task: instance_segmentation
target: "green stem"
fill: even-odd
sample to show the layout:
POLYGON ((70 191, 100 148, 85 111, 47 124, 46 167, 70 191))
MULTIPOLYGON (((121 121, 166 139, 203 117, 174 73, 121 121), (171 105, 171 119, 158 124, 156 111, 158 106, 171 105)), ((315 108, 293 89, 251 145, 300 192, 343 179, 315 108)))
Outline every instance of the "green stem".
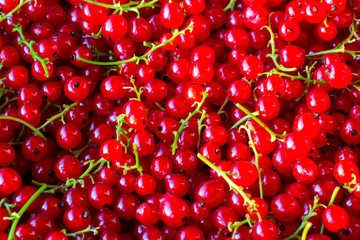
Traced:
POLYGON ((172 155, 174 155, 176 151, 178 145, 177 144, 178 139, 180 135, 185 128, 186 123, 196 114, 201 112, 200 109, 208 96, 209 95, 205 92, 203 92, 203 97, 201 101, 202 102, 197 103, 197 108, 191 113, 189 115, 185 120, 181 120, 181 124, 182 123, 178 131, 174 132, 175 135, 173 144, 172 145, 172 155))
MULTIPOLYGON (((78 56, 77 59, 90 64, 97 65, 108 66, 112 66, 121 65, 125 63, 132 62, 136 61, 138 63, 142 60, 143 60, 147 63, 148 62, 146 58, 149 55, 158 49, 170 43, 177 37, 182 34, 183 34, 188 30, 192 31, 193 27, 193 22, 191 22, 184 30, 180 31, 177 30, 177 29, 173 32, 173 36, 166 41, 161 43, 157 45, 151 43, 151 49, 141 56, 138 56, 140 57, 134 55, 132 58, 124 60, 111 62, 101 62, 93 61, 82 58, 78 56)), ((146 43, 147 46, 150 43, 146 43)))
POLYGON ((0 109, 5 108, 3 107, 7 106, 8 103, 14 101, 18 100, 17 99, 17 97, 14 97, 10 99, 6 97, 6 101, 0 106, 0 109))
POLYGON ((276 69, 279 69, 283 71, 290 72, 297 70, 297 68, 286 68, 278 63, 277 58, 278 58, 278 54, 276 53, 275 42, 275 35, 272 30, 270 26, 264 26, 264 28, 266 28, 270 34, 270 40, 269 42, 271 46, 271 54, 267 54, 267 57, 269 57, 273 60, 274 66, 275 64, 276 69))
POLYGON ((120 4, 107 4, 91 0, 84 0, 84 2, 88 2, 89 3, 107 8, 116 10, 120 11, 120 15, 123 11, 124 12, 132 11, 137 13, 139 17, 139 9, 147 7, 155 7, 155 5, 154 4, 160 0, 155 0, 148 2, 144 1, 138 2, 130 2, 122 5, 120 4))
POLYGON ((92 228, 90 224, 86 229, 72 233, 66 233, 66 229, 63 229, 62 232, 64 232, 66 236, 71 237, 75 237, 81 235, 85 234, 83 233, 91 232, 94 234, 92 235, 97 235, 98 233, 99 226, 98 228, 92 228))
POLYGON ((237 1, 238 0, 231 0, 228 4, 223 10, 225 12, 229 10, 233 11, 235 7, 235 5, 237 1))
POLYGON ((248 135, 249 139, 249 145, 252 149, 254 153, 255 160, 255 164, 258 174, 259 190, 260 194, 260 198, 263 199, 263 192, 262 181, 261 174, 262 170, 259 166, 259 155, 257 151, 254 143, 252 137, 251 131, 247 128, 244 126, 242 126, 246 131, 248 135))
POLYGON ((224 102, 219 109, 217 113, 218 114, 220 115, 225 112, 222 110, 224 109, 227 104, 228 104, 229 100, 227 97, 224 102))
MULTIPOLYGON (((246 115, 233 125, 230 129, 236 128, 238 127, 244 122, 250 118, 252 117, 250 115, 246 115)), ((259 112, 257 111, 252 113, 254 116, 259 116, 259 112)))
POLYGON ((336 187, 333 192, 331 198, 329 202, 329 205, 327 206, 333 205, 333 204, 338 193, 340 189, 340 187, 336 187))
POLYGON ((204 111, 203 109, 202 114, 200 118, 197 122, 198 122, 198 140, 197 145, 198 149, 200 147, 201 139, 201 132, 203 127, 207 125, 203 125, 202 123, 205 118, 209 116, 207 115, 205 109, 204 111))
POLYGON ((243 225, 248 223, 248 219, 244 219, 246 220, 234 222, 233 224, 229 224, 228 227, 229 232, 230 232, 234 233, 232 235, 233 239, 235 238, 235 234, 237 233, 239 227, 243 225))
POLYGON ((311 222, 307 222, 302 234, 301 240, 306 240, 307 235, 313 224, 311 222))
POLYGON ((308 224, 309 223, 308 220, 312 217, 317 215, 317 213, 315 211, 316 208, 320 206, 322 206, 323 205, 318 203, 319 199, 318 195, 317 197, 316 195, 314 199, 314 204, 310 209, 309 213, 303 218, 303 221, 297 230, 290 236, 284 239, 284 240, 299 239, 300 239, 299 234, 308 224))
POLYGON ((46 78, 47 77, 49 77, 49 72, 46 63, 50 63, 48 61, 48 59, 42 59, 38 54, 33 48, 33 46, 35 43, 35 41, 32 41, 28 42, 25 37, 23 33, 22 26, 19 24, 15 24, 13 30, 11 31, 16 32, 18 32, 22 40, 21 40, 17 43, 20 45, 23 43, 29 48, 31 56, 32 56, 34 60, 36 60, 40 62, 44 70, 46 78))
POLYGON ((266 130, 271 136, 271 140, 274 141, 278 138, 276 137, 283 138, 286 136, 277 134, 274 132, 268 127, 258 118, 245 108, 245 107, 238 103, 239 104, 236 104, 237 107, 248 115, 256 122, 266 130))
POLYGON ((50 118, 41 126, 36 129, 39 130, 40 130, 44 128, 49 124, 55 120, 63 116, 71 109, 79 104, 79 102, 74 102, 74 103, 70 105, 66 105, 63 111, 62 111, 58 114, 57 114, 50 118))
POLYGON ((1 22, 8 18, 9 17, 11 17, 13 13, 17 12, 22 6, 31 1, 33 0, 20 0, 19 4, 13 9, 8 13, 4 15, 1 17, 0 18, 0 22, 1 22))
POLYGON ((20 219, 25 212, 32 203, 47 187, 47 185, 45 184, 39 188, 25 204, 20 210, 19 212, 15 214, 13 212, 12 217, 16 218, 13 220, 9 233, 8 240, 14 240, 15 238, 14 233, 15 235, 15 230, 20 219))
POLYGON ((249 195, 244 192, 242 187, 235 184, 229 177, 225 171, 223 171, 217 167, 217 166, 212 163, 202 155, 199 153, 198 152, 197 156, 199 159, 212 169, 216 171, 229 185, 230 186, 230 190, 233 190, 236 194, 240 194, 242 198, 243 198, 245 203, 247 203, 251 206, 253 206, 256 208, 254 201, 251 200, 249 196, 249 195))
POLYGON ((123 172, 125 174, 129 171, 136 169, 137 169, 141 176, 142 174, 143 176, 143 170, 141 165, 140 164, 138 153, 138 147, 135 143, 133 144, 135 159, 135 165, 134 165, 130 167, 126 166, 119 166, 124 169, 123 172))
POLYGON ((0 116, 0 119, 9 120, 15 121, 20 123, 29 128, 37 135, 44 139, 46 141, 47 139, 46 138, 40 131, 30 124, 21 119, 15 117, 9 116, 0 116))
POLYGON ((155 104, 160 110, 165 111, 167 110, 158 102, 155 103, 155 104))

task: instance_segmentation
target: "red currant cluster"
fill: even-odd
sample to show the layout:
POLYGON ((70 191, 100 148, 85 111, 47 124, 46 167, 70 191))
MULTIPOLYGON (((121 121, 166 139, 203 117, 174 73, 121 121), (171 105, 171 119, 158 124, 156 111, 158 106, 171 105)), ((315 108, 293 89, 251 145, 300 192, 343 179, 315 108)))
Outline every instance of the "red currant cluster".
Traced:
POLYGON ((360 0, 99 0, 0 0, 0 240, 243 240, 332 240, 360 240, 360 105, 360 0))

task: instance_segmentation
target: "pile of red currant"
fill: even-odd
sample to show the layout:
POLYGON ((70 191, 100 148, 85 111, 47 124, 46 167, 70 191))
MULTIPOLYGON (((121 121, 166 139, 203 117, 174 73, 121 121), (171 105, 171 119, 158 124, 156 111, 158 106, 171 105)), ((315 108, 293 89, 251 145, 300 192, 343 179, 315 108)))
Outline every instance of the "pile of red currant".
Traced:
POLYGON ((360 0, 0 0, 0 240, 292 240, 359 240, 360 233, 360 0))

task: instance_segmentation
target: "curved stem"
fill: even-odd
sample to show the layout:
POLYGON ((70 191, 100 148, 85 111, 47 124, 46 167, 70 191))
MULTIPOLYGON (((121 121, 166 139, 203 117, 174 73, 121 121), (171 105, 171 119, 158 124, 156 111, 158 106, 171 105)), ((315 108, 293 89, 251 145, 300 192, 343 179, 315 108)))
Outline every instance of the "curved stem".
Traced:
POLYGON ((140 174, 140 175, 144 175, 143 174, 142 170, 143 172, 142 166, 140 166, 139 158, 138 153, 138 147, 135 143, 133 144, 135 159, 135 165, 131 166, 132 167, 124 166, 119 166, 124 169, 123 172, 125 175, 128 171, 132 170, 137 169, 140 174))
POLYGON ((32 0, 21 0, 17 6, 8 13, 4 15, 1 17, 0 18, 0 22, 1 22, 8 18, 9 17, 11 17, 13 13, 17 12, 22 6, 29 2, 34 1, 32 0))
POLYGON ((22 26, 19 24, 14 24, 13 32, 18 32, 22 40, 21 40, 17 43, 20 45, 23 43, 29 48, 31 56, 32 56, 34 60, 36 60, 40 62, 44 70, 46 78, 47 77, 49 77, 49 71, 46 64, 49 63, 48 59, 42 59, 38 54, 33 48, 33 45, 36 43, 33 41, 28 42, 26 39, 26 38, 23 33, 22 26))
POLYGON ((137 63, 143 60, 147 63, 147 61, 146 57, 158 49, 170 43, 177 37, 182 34, 183 34, 188 30, 192 31, 193 27, 193 22, 191 22, 184 30, 180 31, 176 29, 173 33, 173 36, 166 41, 156 45, 152 43, 144 43, 145 47, 146 46, 150 45, 151 46, 150 50, 146 52, 146 53, 139 57, 134 55, 132 58, 124 60, 111 62, 101 62, 93 61, 82 58, 78 56, 77 59, 78 59, 84 62, 95 65, 109 66, 113 66, 120 65, 125 63, 132 62, 136 61, 137 63))
POLYGON ((262 181, 261 174, 262 170, 259 166, 259 156, 262 154, 258 154, 257 150, 253 141, 251 132, 247 127, 243 126, 240 127, 244 129, 245 129, 248 135, 249 141, 249 145, 253 151, 254 153, 255 160, 255 164, 258 174, 258 180, 259 186, 260 198, 263 199, 263 192, 262 181))
MULTIPOLYGON (((246 115, 233 125, 230 129, 236 128, 238 127, 244 122, 250 118, 252 117, 250 115, 246 115)), ((259 116, 259 115, 258 111, 251 113, 255 116, 259 116)))
POLYGON ((303 231, 302 235, 301 240, 306 240, 307 235, 313 224, 311 222, 307 222, 303 231))
POLYGON ((42 138, 46 141, 47 140, 45 136, 38 130, 35 127, 21 119, 15 117, 9 116, 0 116, 0 119, 9 120, 15 121, 20 123, 31 129, 35 134, 42 138))
POLYGON ((15 218, 14 221, 12 223, 9 233, 8 240, 14 240, 15 238, 14 233, 15 235, 15 230, 20 219, 25 212, 32 203, 47 187, 47 185, 45 184, 39 188, 25 204, 20 210, 18 213, 11 215, 15 218))
POLYGON ((199 159, 212 169, 216 171, 229 185, 231 190, 232 190, 236 193, 241 195, 244 200, 245 203, 247 203, 252 206, 256 207, 254 203, 255 202, 250 199, 249 195, 244 192, 242 187, 235 184, 229 177, 225 171, 223 171, 217 167, 217 166, 212 163, 202 155, 199 153, 198 152, 197 156, 199 159))
POLYGON ((53 121, 63 116, 71 109, 79 104, 79 102, 74 102, 73 104, 69 105, 66 106, 65 109, 58 114, 55 115, 47 120, 44 124, 37 128, 37 130, 40 130, 44 128, 53 121))
POLYGON ((266 130, 271 136, 271 140, 274 141, 278 138, 277 137, 283 138, 285 136, 277 134, 274 132, 268 127, 258 118, 245 108, 245 107, 238 103, 239 104, 236 104, 237 107, 248 115, 256 122, 266 130))
POLYGON ((235 7, 235 5, 237 1, 238 0, 231 0, 228 4, 223 10, 225 12, 229 10, 233 11, 235 7))
POLYGON ((197 103, 197 108, 191 113, 189 115, 185 120, 181 120, 181 124, 182 123, 178 131, 174 132, 175 135, 174 140, 172 146, 172 155, 174 155, 176 151, 178 145, 177 144, 178 139, 180 136, 182 132, 185 128, 186 123, 195 115, 198 113, 200 113, 200 109, 208 96, 209 95, 205 92, 203 92, 203 97, 201 101, 202 102, 197 103))

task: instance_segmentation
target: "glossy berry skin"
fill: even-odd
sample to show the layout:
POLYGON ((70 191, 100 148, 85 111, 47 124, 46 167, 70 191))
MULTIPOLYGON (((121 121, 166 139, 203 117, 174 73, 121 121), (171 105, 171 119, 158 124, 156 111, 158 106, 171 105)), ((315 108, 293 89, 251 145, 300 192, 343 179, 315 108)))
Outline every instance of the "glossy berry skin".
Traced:
POLYGON ((65 182, 69 178, 76 178, 80 176, 81 172, 81 166, 79 160, 73 156, 69 155, 65 155, 57 160, 57 161, 54 168, 56 177, 61 180, 65 182))
POLYGON ((332 232, 336 232, 348 226, 349 222, 349 217, 347 213, 343 208, 336 205, 332 205, 327 208, 324 211, 322 215, 322 220, 325 227, 328 231, 332 232))
POLYGON ((265 239, 270 240, 275 240, 278 238, 277 235, 277 228, 275 224, 270 220, 266 219, 264 219, 261 221, 256 222, 252 230, 252 238, 255 240, 261 240, 265 239))
POLYGON ((106 40, 113 41, 118 41, 123 39, 127 31, 127 22, 124 16, 123 16, 119 14, 114 14, 110 16, 106 19, 106 20, 102 26, 101 30, 103 35, 106 40))
POLYGON ((334 176, 337 181, 342 184, 350 183, 352 180, 358 176, 359 176, 359 170, 356 164, 353 162, 349 160, 344 160, 336 163, 336 164, 334 167, 334 176))
POLYGON ((46 155, 48 150, 46 142, 44 139, 38 136, 32 136, 28 138, 27 138, 22 145, 22 152, 25 158, 31 161, 39 161, 45 158, 46 155))
POLYGON ((145 203, 140 204, 136 210, 136 216, 135 214, 136 220, 137 220, 142 224, 148 227, 151 226, 153 226, 158 222, 159 218, 158 211, 158 207, 154 204, 149 203, 145 202, 145 203))
POLYGON ((178 197, 170 195, 165 195, 167 196, 163 196, 160 202, 159 209, 160 218, 164 223, 170 227, 179 227, 185 224, 189 218, 190 214, 190 210, 189 207, 186 202, 182 199, 178 197))
POLYGON ((94 207, 98 209, 102 209, 105 205, 111 205, 114 200, 114 194, 110 186, 105 183, 96 183, 98 184, 94 184, 89 190, 88 193, 88 197, 90 204, 94 207))
POLYGON ((91 215, 89 211, 86 208, 82 207, 70 207, 65 213, 63 217, 63 222, 67 229, 74 232, 79 231, 85 229, 90 225, 91 221, 91 215))
POLYGON ((2 167, 10 165, 15 159, 15 152, 14 148, 10 145, 6 143, 0 143, 0 166, 2 167))
POLYGON ((292 196, 288 194, 279 194, 274 197, 271 203, 270 208, 273 215, 277 220, 286 222, 289 221, 289 222, 295 220, 300 214, 301 209, 300 206, 299 202, 292 196))
POLYGON ((88 83, 85 78, 77 76, 70 79, 65 83, 64 88, 65 95, 71 100, 75 102, 78 102, 84 100, 87 96, 89 92, 89 88, 88 83))
POLYGON ((167 3, 162 6, 160 14, 160 18, 161 22, 166 28, 175 29, 181 26, 184 20, 184 14, 183 10, 178 3, 174 2, 169 2, 171 3, 167 3))
POLYGON ((70 149, 74 148, 79 145, 79 144, 81 140, 81 133, 77 126, 76 125, 71 123, 69 123, 62 125, 57 131, 56 136, 56 140, 58 144, 58 145, 64 149, 70 149))
POLYGON ((240 186, 244 187, 248 187, 252 185, 256 182, 258 175, 257 177, 257 172, 256 168, 252 163, 245 161, 240 161, 233 163, 233 164, 230 170, 231 176, 230 176, 234 183, 240 186))
POLYGON ((199 201, 203 201, 207 207, 212 208, 218 206, 222 201, 225 195, 225 190, 224 186, 220 181, 216 180, 211 180, 203 183, 198 186, 195 191, 195 200, 199 201))
POLYGON ((20 189, 22 182, 21 178, 19 174, 19 173, 12 169, 7 167, 5 167, 0 169, 0 195, 5 196, 6 196, 20 189))
POLYGON ((352 74, 350 68, 344 63, 338 62, 340 63, 332 63, 326 66, 324 79, 328 84, 334 88, 339 89, 340 89, 344 88, 350 84, 352 78, 352 74))
POLYGON ((156 187, 156 183, 154 177, 148 174, 144 174, 137 177, 135 185, 135 189, 137 193, 141 196, 149 195, 149 194, 153 193, 156 187))
POLYGON ((155 147, 154 139, 153 137, 148 131, 144 130, 140 130, 133 134, 130 140, 130 145, 133 152, 135 151, 133 145, 134 144, 136 144, 139 157, 142 157, 150 154, 154 151, 155 147))

